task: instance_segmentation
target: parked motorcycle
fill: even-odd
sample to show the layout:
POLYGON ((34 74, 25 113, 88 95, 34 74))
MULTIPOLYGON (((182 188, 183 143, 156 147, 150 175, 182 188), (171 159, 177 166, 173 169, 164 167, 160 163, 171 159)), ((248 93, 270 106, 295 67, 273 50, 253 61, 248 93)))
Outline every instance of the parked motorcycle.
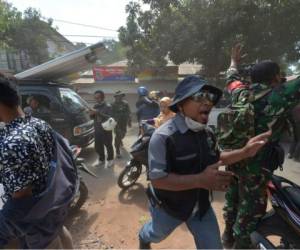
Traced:
POLYGON ((80 154, 82 150, 79 146, 72 145, 71 147, 73 154, 74 159, 78 172, 78 176, 80 180, 79 183, 75 197, 70 206, 69 213, 73 214, 80 210, 80 209, 86 201, 88 197, 88 189, 80 174, 80 171, 83 171, 91 175, 91 176, 98 177, 96 174, 89 170, 85 163, 84 159, 79 157, 80 154))
POLYGON ((134 185, 140 176, 142 172, 143 166, 148 170, 148 148, 151 136, 156 128, 146 123, 141 124, 141 133, 136 142, 132 145, 130 153, 132 157, 130 161, 127 164, 124 169, 120 174, 118 180, 118 185, 121 189, 125 189, 130 187, 134 185))
POLYGON ((268 196, 273 208, 273 209, 266 214, 260 222, 256 231, 251 234, 252 245, 259 249, 273 249, 277 248, 284 249, 300 249, 300 186, 282 177, 273 175, 268 185, 268 196), (276 236, 278 237, 271 237, 276 236))

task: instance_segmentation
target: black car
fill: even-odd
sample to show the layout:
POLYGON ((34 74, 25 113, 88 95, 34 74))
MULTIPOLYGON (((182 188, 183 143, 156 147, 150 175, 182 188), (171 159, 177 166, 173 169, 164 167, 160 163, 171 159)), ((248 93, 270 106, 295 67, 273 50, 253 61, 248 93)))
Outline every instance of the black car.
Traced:
POLYGON ((69 85, 47 82, 44 81, 40 82, 25 80, 27 81, 20 81, 19 86, 19 90, 22 100, 22 107, 24 108, 28 107, 30 98, 34 97, 38 102, 40 108, 31 115, 44 120, 50 124, 54 129, 68 139, 72 145, 77 145, 81 147, 86 147, 94 141, 94 125, 92 120, 89 115, 89 109, 88 105, 77 93, 70 89, 69 85))

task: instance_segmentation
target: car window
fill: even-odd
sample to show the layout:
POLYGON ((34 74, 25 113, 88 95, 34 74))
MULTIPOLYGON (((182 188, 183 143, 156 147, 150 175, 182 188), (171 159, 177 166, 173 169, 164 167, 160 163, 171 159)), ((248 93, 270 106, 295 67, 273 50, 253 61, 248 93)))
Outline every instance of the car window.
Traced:
POLYGON ((89 109, 88 104, 77 94, 72 90, 67 88, 60 88, 59 90, 60 92, 60 96, 64 107, 72 113, 75 113, 84 111, 88 109, 89 109))
POLYGON ((21 96, 22 103, 21 104, 23 109, 28 110, 30 109, 30 99, 33 98, 37 100, 38 102, 38 106, 34 112, 35 113, 41 114, 45 114, 50 113, 50 104, 51 102, 48 96, 39 94, 33 94, 35 93, 29 94, 29 93, 21 96))

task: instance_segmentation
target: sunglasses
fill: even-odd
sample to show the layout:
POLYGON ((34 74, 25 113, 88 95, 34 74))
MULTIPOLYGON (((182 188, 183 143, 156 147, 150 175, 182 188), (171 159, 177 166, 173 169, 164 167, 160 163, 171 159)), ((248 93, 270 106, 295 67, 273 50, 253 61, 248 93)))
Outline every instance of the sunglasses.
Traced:
POLYGON ((209 101, 210 102, 215 103, 216 97, 217 99, 216 95, 208 91, 201 91, 194 94, 194 95, 190 97, 193 101, 200 102, 200 103, 209 101))

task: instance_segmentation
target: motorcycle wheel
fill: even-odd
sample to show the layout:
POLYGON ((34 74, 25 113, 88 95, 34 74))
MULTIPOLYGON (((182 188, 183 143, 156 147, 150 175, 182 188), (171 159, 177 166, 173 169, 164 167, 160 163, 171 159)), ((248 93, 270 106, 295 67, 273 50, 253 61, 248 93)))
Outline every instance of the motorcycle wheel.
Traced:
MULTIPOLYGON (((300 247, 300 239, 298 235, 291 228, 278 214, 274 213, 272 216, 268 217, 262 221, 259 225, 258 229, 256 231, 262 236, 275 246, 276 249, 299 249, 300 247), (279 237, 280 241, 279 243, 277 239, 276 244, 272 239, 272 236, 276 236, 279 237)), ((259 249, 262 247, 258 244, 256 244, 255 248, 259 249)))
POLYGON ((142 165, 138 163, 133 163, 131 164, 126 166, 124 170, 120 173, 118 180, 118 185, 121 189, 125 189, 130 187, 134 185, 138 179, 141 174, 142 170, 142 165))
POLYGON ((71 204, 69 209, 69 213, 72 214, 77 213, 81 208, 88 198, 88 189, 85 183, 81 180, 80 183, 78 192, 75 197, 71 204))

